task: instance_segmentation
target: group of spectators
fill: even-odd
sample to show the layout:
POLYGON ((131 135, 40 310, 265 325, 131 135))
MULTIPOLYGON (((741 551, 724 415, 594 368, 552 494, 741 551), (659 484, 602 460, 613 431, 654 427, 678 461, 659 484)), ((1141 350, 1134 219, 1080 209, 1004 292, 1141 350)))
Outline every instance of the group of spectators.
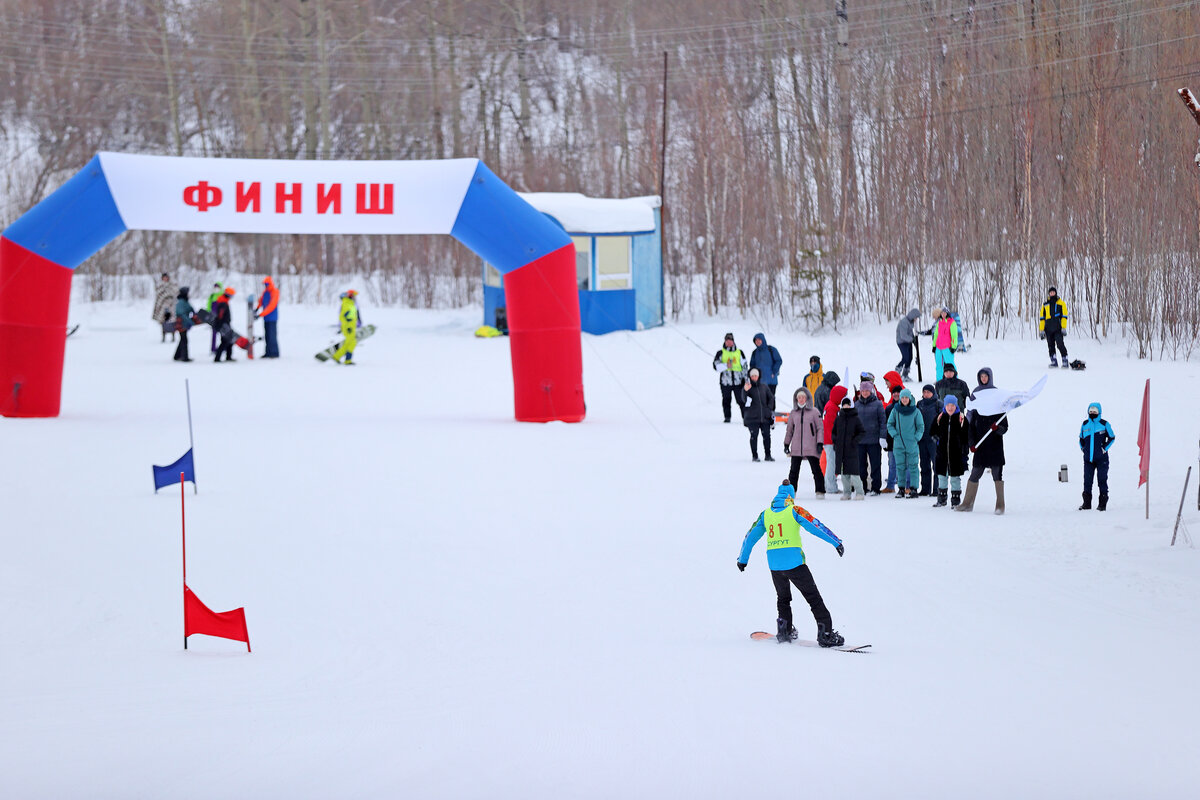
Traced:
MULTIPOLYGON (((155 289, 155 298, 152 318, 161 324, 162 342, 166 342, 168 333, 173 341, 179 339, 173 359, 177 361, 190 362, 188 334, 191 328, 199 324, 208 324, 211 329, 210 353, 214 355, 214 362, 235 360, 231 354, 235 343, 248 350, 254 343, 234 332, 230 302, 236 293, 235 289, 216 282, 202 309, 196 309, 190 302, 190 287, 176 285, 168 273, 162 273, 155 289)), ((263 289, 251 311, 254 319, 262 318, 264 322, 265 358, 279 358, 277 335, 279 292, 271 276, 267 276, 262 282, 263 289)))

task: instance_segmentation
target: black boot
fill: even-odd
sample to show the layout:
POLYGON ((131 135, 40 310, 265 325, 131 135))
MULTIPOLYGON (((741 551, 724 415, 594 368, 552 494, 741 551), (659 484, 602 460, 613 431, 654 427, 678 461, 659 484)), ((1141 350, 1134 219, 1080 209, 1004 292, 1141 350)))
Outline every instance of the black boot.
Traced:
POLYGON ((1105 511, 1107 506, 1108 498, 1107 494, 1103 493, 1099 495, 1097 510, 1101 511, 1105 511))
MULTIPOLYGON (((1083 502, 1078 510, 1090 510, 1092 507, 1092 494, 1089 492, 1082 492, 1083 502)), ((1105 497, 1101 502, 1105 502, 1107 497, 1105 497)))
POLYGON ((844 638, 837 631, 833 630, 826 631, 825 626, 818 623, 817 643, 822 647, 839 647, 843 646, 845 642, 844 638))
POLYGON ((952 491, 951 494, 951 504, 950 502, 952 508, 959 506, 961 501, 961 491, 952 491))
POLYGON ((798 638, 798 633, 790 621, 781 618, 777 618, 777 641, 780 643, 789 643, 798 638))
POLYGON ((943 507, 947 505, 946 499, 947 497, 947 489, 937 489, 937 499, 933 507, 943 507))

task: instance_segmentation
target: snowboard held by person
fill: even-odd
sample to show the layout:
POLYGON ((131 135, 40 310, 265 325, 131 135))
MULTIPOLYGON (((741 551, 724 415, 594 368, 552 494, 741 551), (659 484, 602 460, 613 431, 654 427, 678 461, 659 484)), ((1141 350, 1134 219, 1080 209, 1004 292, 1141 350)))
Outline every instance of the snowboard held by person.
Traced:
POLYGON ((817 626, 817 643, 822 647, 841 647, 845 639, 833 629, 831 616, 816 585, 806 561, 801 539, 801 530, 805 531, 833 545, 841 558, 844 554, 844 545, 836 535, 804 509, 794 504, 795 492, 786 479, 779 488, 769 507, 761 512, 745 536, 737 562, 738 571, 745 571, 752 549, 766 535, 768 563, 777 598, 777 641, 788 644, 799 637, 793 623, 791 586, 796 586, 808 604, 817 626))

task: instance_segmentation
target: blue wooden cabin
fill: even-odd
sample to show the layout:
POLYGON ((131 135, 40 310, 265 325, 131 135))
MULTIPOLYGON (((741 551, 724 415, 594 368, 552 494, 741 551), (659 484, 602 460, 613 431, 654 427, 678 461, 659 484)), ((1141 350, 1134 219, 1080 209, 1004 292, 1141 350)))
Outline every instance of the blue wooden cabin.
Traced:
MULTIPOLYGON (((576 193, 520 193, 523 198, 571 235, 575 246, 582 331, 593 334, 602 334, 618 330, 638 330, 663 325, 663 279, 661 249, 660 198, 655 196, 622 199, 592 198, 576 193)), ((506 306, 502 275, 486 261, 483 266, 484 324, 497 327, 497 310, 506 306)))

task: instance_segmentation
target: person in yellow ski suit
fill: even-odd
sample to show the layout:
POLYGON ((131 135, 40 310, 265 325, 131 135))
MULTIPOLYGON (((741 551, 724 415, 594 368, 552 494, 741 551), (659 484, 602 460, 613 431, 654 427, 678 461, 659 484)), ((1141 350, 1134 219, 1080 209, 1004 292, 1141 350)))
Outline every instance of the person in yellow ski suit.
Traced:
POLYGON ((341 363, 344 355, 346 365, 353 365, 352 357, 357 343, 358 313, 356 298, 357 292, 352 289, 341 295, 341 304, 339 314, 339 319, 344 342, 335 352, 333 358, 335 362, 341 363))

